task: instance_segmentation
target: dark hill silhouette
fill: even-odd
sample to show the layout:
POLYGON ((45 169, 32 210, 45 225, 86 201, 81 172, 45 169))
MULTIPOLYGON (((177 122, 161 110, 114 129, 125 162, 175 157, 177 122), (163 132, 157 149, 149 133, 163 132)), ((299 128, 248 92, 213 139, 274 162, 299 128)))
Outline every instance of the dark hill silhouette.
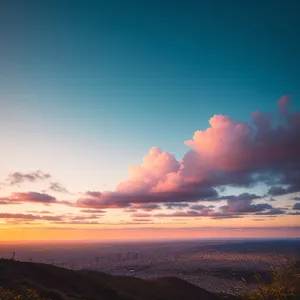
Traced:
POLYGON ((113 276, 100 272, 84 270, 80 271, 73 271, 45 264, 20 262, 11 260, 2 260, 0 262, 0 287, 7 289, 12 289, 20 293, 28 288, 33 288, 43 296, 49 297, 53 300, 152 300, 219 300, 219 296, 197 287, 183 280, 173 277, 168 277, 150 280, 143 280, 139 278, 124 276, 113 276))

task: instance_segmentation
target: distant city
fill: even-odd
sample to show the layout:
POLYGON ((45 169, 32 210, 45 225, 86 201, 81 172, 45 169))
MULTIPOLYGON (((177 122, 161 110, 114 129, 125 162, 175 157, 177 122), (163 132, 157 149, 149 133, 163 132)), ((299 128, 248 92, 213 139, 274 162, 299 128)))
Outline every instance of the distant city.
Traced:
POLYGON ((86 269, 95 270, 115 275, 133 276, 147 279, 168 276, 174 276, 185 280, 212 292, 223 292, 233 294, 238 294, 255 287, 253 276, 254 272, 257 272, 266 278, 270 275, 270 269, 278 266, 282 266, 294 262, 300 252, 300 239, 273 239, 268 240, 233 240, 229 241, 219 240, 170 241, 166 242, 122 243, 40 244, 15 245, 0 244, 0 257, 9 258, 15 250, 15 260, 45 263, 73 270, 86 269))

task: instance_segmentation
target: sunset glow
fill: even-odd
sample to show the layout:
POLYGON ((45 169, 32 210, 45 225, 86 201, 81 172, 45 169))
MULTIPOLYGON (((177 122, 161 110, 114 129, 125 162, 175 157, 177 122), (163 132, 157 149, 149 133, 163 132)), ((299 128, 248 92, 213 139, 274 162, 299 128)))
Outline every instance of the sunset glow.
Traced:
MULTIPOLYGON (((231 18, 236 24, 217 33, 209 17, 210 5, 187 13, 175 10, 167 20, 160 10, 149 4, 147 17, 141 19, 138 3, 131 9, 93 3, 88 7, 82 8, 79 1, 70 6, 67 2, 56 5, 42 1, 34 5, 15 7, 7 2, 0 11, 1 40, 4 45, 0 51, 0 134, 1 138, 0 165, 0 241, 117 240, 220 238, 253 238, 300 237, 300 103, 299 82, 295 79, 300 65, 298 55, 293 62, 284 54, 289 44, 282 40, 281 45, 268 33, 271 29, 253 31, 240 17, 231 18), (244 28, 241 37, 247 45, 258 45, 247 49, 239 45, 234 37, 241 34, 238 28, 244 28), (193 24, 202 19, 201 30, 197 30, 193 24), (66 16, 57 12, 69 11, 66 16), (269 55, 270 48, 275 50, 269 55)), ((264 26, 265 22, 249 12, 249 20, 255 20, 256 26, 264 26)), ((293 29, 285 28, 292 36, 293 29)))

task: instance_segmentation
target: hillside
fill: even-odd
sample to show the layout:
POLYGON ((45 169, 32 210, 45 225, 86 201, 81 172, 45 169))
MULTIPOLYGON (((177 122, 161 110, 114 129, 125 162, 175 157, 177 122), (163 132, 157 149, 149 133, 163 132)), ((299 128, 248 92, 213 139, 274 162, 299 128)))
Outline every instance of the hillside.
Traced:
POLYGON ((100 272, 90 271, 86 270, 80 271, 73 271, 45 264, 29 263, 2 259, 0 262, 0 286, 4 289, 11 289, 21 293, 28 288, 32 288, 39 292, 42 296, 49 297, 53 300, 146 300, 216 300, 220 299, 218 296, 195 286, 183 280, 177 278, 169 277, 152 280, 143 280, 135 277, 113 276, 100 272))

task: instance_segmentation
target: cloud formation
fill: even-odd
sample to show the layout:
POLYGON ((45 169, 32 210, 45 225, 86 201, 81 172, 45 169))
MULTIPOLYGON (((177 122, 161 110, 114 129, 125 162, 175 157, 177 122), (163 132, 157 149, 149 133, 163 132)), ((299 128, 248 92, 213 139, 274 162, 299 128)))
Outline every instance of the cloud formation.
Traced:
POLYGON ((251 202, 255 199, 261 198, 260 197, 254 194, 244 193, 237 196, 228 196, 223 198, 227 198, 227 205, 221 207, 221 211, 228 213, 252 213, 264 211, 272 208, 271 204, 265 203, 254 204, 251 202))
POLYGON ((43 216, 30 214, 14 213, 0 213, 0 219, 16 219, 29 220, 33 221, 36 220, 55 221, 60 221, 64 218, 61 216, 55 216, 57 215, 49 216, 43 216))
POLYGON ((37 214, 9 213, 0 213, 0 219, 4 219, 6 222, 13 223, 22 223, 27 222, 29 223, 37 221, 46 221, 50 223, 57 224, 101 224, 97 221, 101 216, 95 214, 83 215, 54 215, 43 214, 41 215, 37 214))
POLYGON ((129 207, 133 204, 154 203, 161 203, 168 202, 171 200, 174 202, 181 202, 185 200, 187 201, 194 202, 204 199, 215 197, 217 197, 217 192, 212 188, 204 188, 206 189, 193 190, 176 190, 168 192, 147 192, 143 193, 125 192, 87 192, 84 197, 78 200, 75 205, 78 207, 87 208, 103 209, 104 208, 124 208, 129 207))
POLYGON ((259 212, 258 212, 254 215, 282 215, 286 213, 286 211, 282 209, 278 208, 273 208, 271 209, 259 212))
MULTIPOLYGON (((186 153, 180 162, 172 154, 162 151, 158 147, 153 147, 144 158, 141 165, 129 167, 129 178, 119 184, 114 192, 87 192, 84 197, 77 201, 76 206, 96 209, 109 208, 128 208, 135 204, 180 203, 217 200, 219 196, 216 190, 226 186, 250 187, 258 183, 265 183, 270 187, 268 195, 280 195, 300 191, 300 112, 289 113, 290 97, 284 96, 278 100, 279 114, 275 115, 256 111, 251 115, 252 123, 236 121, 225 115, 215 115, 209 121, 210 127, 205 130, 197 130, 191 140, 184 141, 186 145, 193 148, 186 153)), ((223 212, 257 212, 273 208, 268 204, 252 204, 252 199, 228 199, 228 205, 223 208, 223 212)))
POLYGON ((11 185, 17 185, 26 182, 35 182, 39 180, 45 180, 51 178, 51 175, 47 173, 45 173, 39 170, 36 171, 28 173, 16 172, 9 174, 8 178, 5 180, 11 185))
POLYGON ((26 192, 22 193, 14 193, 6 200, 13 203, 15 202, 16 203, 33 202, 47 204, 55 203, 57 202, 56 198, 50 195, 45 193, 31 192, 26 192))
POLYGON ((156 203, 138 203, 140 204, 135 204, 130 207, 133 209, 139 209, 145 211, 150 211, 159 209, 162 207, 158 204, 156 203))
POLYGON ((67 193, 65 194, 69 193, 67 189, 59 183, 57 182, 51 182, 49 188, 52 191, 62 193, 67 193))
MULTIPOLYGON (((251 115, 251 123, 236 121, 225 115, 215 115, 209 121, 210 127, 205 130, 197 130, 191 139, 184 142, 190 148, 180 161, 173 155, 156 147, 151 148, 140 165, 130 166, 128 179, 121 182, 114 191, 87 191, 75 203, 65 200, 59 201, 49 194, 36 192, 14 193, 9 197, 0 199, 0 204, 18 204, 27 202, 47 204, 58 204, 81 208, 82 213, 92 213, 86 216, 60 217, 56 221, 54 216, 52 221, 63 222, 92 222, 87 219, 96 219, 108 208, 121 208, 128 212, 133 212, 132 217, 140 221, 145 218, 160 217, 207 217, 218 219, 243 217, 250 214, 270 216, 288 214, 284 209, 274 207, 268 203, 262 203, 262 196, 248 193, 223 196, 224 186, 245 187, 252 187, 259 183, 265 183, 268 187, 268 197, 277 196, 300 191, 300 112, 289 113, 289 97, 285 96, 278 100, 278 114, 274 115, 257 111, 251 115), (219 207, 201 205, 201 201, 210 202, 217 201, 223 204, 219 207), (162 208, 179 210, 171 213, 149 213, 162 208)), ((27 182, 50 179, 52 175, 39 171, 28 173, 17 172, 10 174, 7 180, 11 186, 27 182)), ((62 193, 68 193, 67 189, 57 182, 50 182, 50 190, 62 193)), ((293 207, 294 211, 300 209, 297 203, 293 207)), ((44 218, 34 215, 28 215, 38 219, 44 218)), ((292 200, 299 200, 296 195, 292 200)))

